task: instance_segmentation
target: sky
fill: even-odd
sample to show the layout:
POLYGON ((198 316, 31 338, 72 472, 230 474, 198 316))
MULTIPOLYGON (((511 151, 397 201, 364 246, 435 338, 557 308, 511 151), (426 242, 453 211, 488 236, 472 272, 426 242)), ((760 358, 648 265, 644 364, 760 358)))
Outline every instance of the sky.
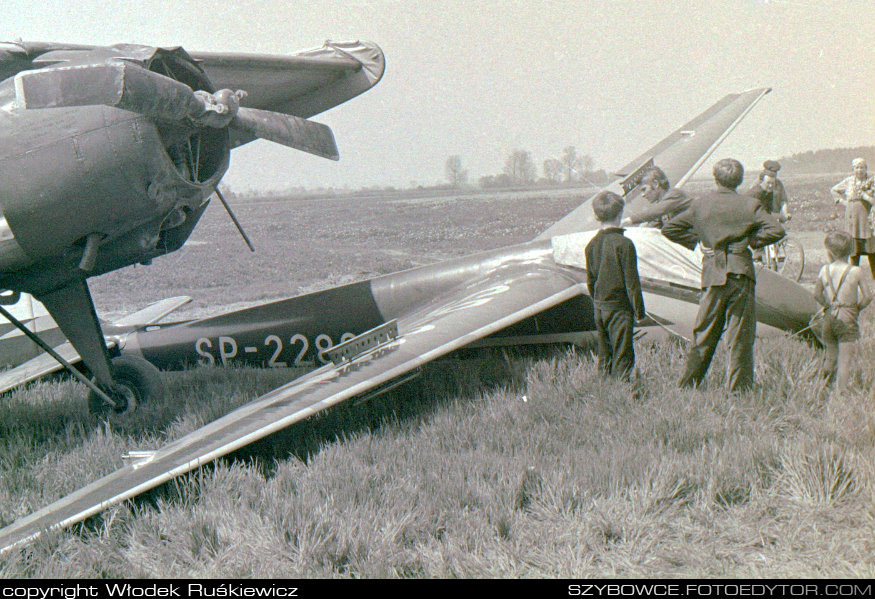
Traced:
POLYGON ((446 179, 444 164, 450 155, 459 155, 471 181, 501 171, 508 154, 519 148, 530 152, 538 168, 571 144, 605 170, 620 167, 728 93, 759 87, 774 88, 722 145, 712 160, 731 155, 757 171, 763 160, 810 150, 875 144, 875 0, 334 0, 236 0, 232 3, 183 0, 39 0, 3 0, 0 39, 95 44, 133 43, 183 47, 189 50, 287 54, 332 40, 360 39, 378 43, 387 57, 384 79, 363 95, 313 118, 333 128, 342 159, 335 163, 259 140, 234 151, 225 181, 235 191, 330 187, 434 185, 446 179))

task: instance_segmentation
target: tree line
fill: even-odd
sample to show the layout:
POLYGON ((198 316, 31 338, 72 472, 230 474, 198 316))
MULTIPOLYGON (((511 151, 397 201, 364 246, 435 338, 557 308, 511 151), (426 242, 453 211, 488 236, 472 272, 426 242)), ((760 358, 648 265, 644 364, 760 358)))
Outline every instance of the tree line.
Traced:
MULTIPOLYGON (((588 184, 599 186, 606 184, 609 178, 603 169, 595 170, 595 162, 592 157, 586 154, 580 154, 574 146, 566 146, 558 157, 550 157, 543 161, 540 176, 531 152, 521 149, 515 149, 508 155, 501 173, 481 176, 477 181, 477 185, 482 188, 497 188, 529 186, 533 185, 588 184)), ((460 155, 450 155, 445 162, 446 179, 451 187, 456 188, 468 186, 468 170, 464 168, 460 155)))
POLYGON ((851 170, 850 164, 854 158, 861 157, 867 160, 871 173, 875 168, 875 146, 859 146, 850 148, 838 148, 801 152, 777 159, 782 166, 781 174, 812 174, 835 173, 845 173, 851 170))

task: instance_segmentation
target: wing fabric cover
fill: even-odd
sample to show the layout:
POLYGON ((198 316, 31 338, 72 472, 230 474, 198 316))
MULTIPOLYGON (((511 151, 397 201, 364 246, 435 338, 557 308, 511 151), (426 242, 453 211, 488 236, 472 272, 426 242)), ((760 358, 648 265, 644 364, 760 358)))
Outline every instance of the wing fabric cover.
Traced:
POLYGON ((37 536, 43 530, 70 525, 235 450, 331 406, 381 385, 445 354, 582 293, 581 285, 548 258, 537 263, 517 263, 467 285, 460 286, 431 302, 423 308, 398 318, 399 337, 383 351, 339 370, 326 367, 279 388, 166 446, 147 459, 124 467, 0 531, 0 551, 37 536))
MULTIPOLYGON (((227 88, 246 91, 247 95, 241 102, 241 106, 308 118, 345 102, 371 88, 381 79, 385 68, 385 57, 378 45, 367 42, 329 42, 321 47, 302 51, 290 56, 202 53, 191 53, 192 57, 198 60, 217 90, 227 88)), ((232 130, 231 141, 233 148, 255 140, 254 134, 232 130)))
MULTIPOLYGON (((34 381, 51 373, 60 371, 65 368, 49 354, 41 353, 40 355, 25 362, 0 374, 0 393, 4 393, 26 383, 34 381)), ((66 342, 52 349, 72 366, 81 362, 81 358, 70 342, 66 342)), ((112 349, 116 344, 110 341, 107 345, 107 349, 112 349)))
MULTIPOLYGON (((184 54, 200 63, 216 90, 227 88, 248 92, 240 106, 307 118, 343 103, 373 87, 382 77, 385 67, 383 51, 374 43, 356 41, 326 42, 323 46, 286 55, 194 52, 184 54)), ((0 75, 9 76, 26 68, 27 64, 55 68, 111 64, 120 60, 130 60, 143 65, 157 53, 183 53, 178 47, 166 49, 135 45, 89 46, 28 42, 21 42, 0 48, 0 75)), ((256 138, 251 132, 232 131, 232 146, 236 147, 256 138)))
MULTIPOLYGON (((700 288, 702 255, 698 247, 692 251, 665 238, 657 228, 627 228, 624 233, 635 245, 638 261, 638 269, 640 277, 658 280, 696 289, 700 288)), ((598 231, 587 231, 578 233, 554 237, 551 241, 555 263, 586 269, 585 247, 598 231)))
MULTIPOLYGON (((761 88, 728 95, 618 171, 620 175, 627 175, 650 159, 665 172, 672 185, 677 185, 688 179, 709 156, 738 123, 770 89, 761 88)), ((589 201, 587 201, 541 234, 537 239, 545 239, 555 236, 598 228, 589 201)), ((646 201, 633 195, 627 198, 628 207, 634 211, 636 201, 646 201)), ((617 185, 614 191, 622 195, 622 191, 617 185)))
MULTIPOLYGON (((216 89, 228 88, 245 90, 248 94, 241 105, 259 109, 280 112, 306 118, 338 105, 368 90, 380 80, 386 66, 382 50, 375 43, 355 41, 326 41, 323 46, 283 55, 230 53, 190 52, 186 54, 199 62, 216 89)), ((17 42, 0 46, 0 67, 4 61, 22 65, 42 66, 102 64, 121 57, 144 61, 157 51, 174 52, 176 48, 165 49, 123 44, 108 47, 35 42, 17 42)))
POLYGON ((385 67, 384 55, 378 45, 367 42, 329 42, 321 47, 302 51, 289 56, 205 53, 190 53, 201 65, 216 88, 244 89, 247 93, 240 105, 308 118, 349 100, 374 86, 382 77, 385 67))
MULTIPOLYGON (((638 268, 645 294, 645 304, 649 312, 669 320, 676 320, 682 315, 690 324, 697 308, 701 276, 702 254, 698 247, 693 252, 665 238, 658 229, 645 227, 625 229, 625 235, 634 242, 638 259, 638 268), (683 300, 683 304, 662 301, 654 296, 683 300)), ((756 304, 757 321, 784 330, 796 331, 805 327, 817 307, 811 293, 797 283, 770 270, 757 265, 756 304)), ((596 230, 554 237, 551 241, 554 259, 557 264, 581 268, 586 268, 585 247, 596 233, 596 230)), ((692 336, 692 326, 685 326, 678 334, 692 336)))

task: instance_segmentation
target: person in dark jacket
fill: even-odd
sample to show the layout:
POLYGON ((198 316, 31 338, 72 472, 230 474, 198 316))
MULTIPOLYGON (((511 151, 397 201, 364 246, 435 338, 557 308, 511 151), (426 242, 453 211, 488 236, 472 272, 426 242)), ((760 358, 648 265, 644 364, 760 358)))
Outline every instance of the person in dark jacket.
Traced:
MULTIPOLYGON (((753 184, 746 194, 759 200, 762 207, 768 214, 774 214, 780 223, 785 223, 790 220, 787 194, 783 183, 776 177, 781 165, 775 160, 766 160, 763 164, 763 169, 759 174, 757 182, 753 184)), ((753 251, 753 258, 755 262, 762 262, 765 254, 760 248, 753 251)), ((770 259, 775 261, 774 254, 770 259)))
POLYGON ((690 249, 701 243, 703 254, 701 286, 704 290, 694 327, 693 345, 688 354, 685 372, 678 384, 682 387, 697 386, 705 376, 725 325, 730 355, 728 386, 731 392, 752 387, 754 373, 753 352, 756 328, 755 305, 755 272, 750 248, 760 248, 780 240, 786 233, 775 217, 763 210, 758 199, 738 194, 735 190, 742 183, 744 171, 742 165, 735 159, 722 159, 715 164, 713 171, 717 189, 694 199, 688 209, 664 225, 661 233, 669 239, 690 249))
POLYGON ((623 197, 608 191, 596 195, 592 202, 594 212, 602 227, 585 248, 588 288, 594 304, 595 319, 599 336, 599 368, 603 374, 630 380, 634 371, 634 358, 633 337, 635 321, 644 319, 646 315, 637 266, 637 254, 633 242, 624 236, 620 226, 624 205, 623 197))
POLYGON ((783 223, 790 220, 787 192, 783 183, 777 178, 777 174, 781 167, 779 162, 772 160, 766 160, 763 164, 763 169, 759 174, 757 182, 746 192, 751 196, 759 200, 763 208, 767 213, 775 215, 779 222, 783 223))
POLYGON ((647 205, 634 212, 630 210, 628 216, 624 219, 622 224, 629 226, 644 225, 660 228, 672 218, 688 208, 692 198, 679 188, 672 189, 665 173, 658 167, 652 165, 643 175, 638 187, 641 196, 648 201, 647 205))

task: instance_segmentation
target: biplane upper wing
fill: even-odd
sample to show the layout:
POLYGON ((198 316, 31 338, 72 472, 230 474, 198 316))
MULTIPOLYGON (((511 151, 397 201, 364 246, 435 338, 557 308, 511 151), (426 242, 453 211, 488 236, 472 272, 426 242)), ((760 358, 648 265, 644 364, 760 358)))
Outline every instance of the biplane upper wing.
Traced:
POLYGON ((340 402, 372 390, 412 371, 434 359, 582 293, 583 289, 569 272, 554 264, 547 243, 538 258, 531 256, 498 269, 489 275, 460 286, 397 319, 398 336, 372 351, 361 354, 337 366, 330 364, 273 391, 154 452, 144 452, 139 458, 78 491, 0 530, 0 552, 21 543, 48 529, 63 527, 80 521, 114 504, 130 498, 340 402))
MULTIPOLYGON (((204 71, 215 89, 243 90, 247 93, 240 103, 242 107, 307 118, 341 104, 373 87, 382 77, 385 67, 383 51, 375 43, 356 41, 326 41, 322 46, 285 55, 200 52, 187 52, 204 71)), ((96 46, 23 41, 11 43, 0 43, 0 80, 20 73, 46 68, 99 66, 112 58, 147 62, 154 54, 157 48, 121 44, 113 46, 96 46)), ((232 148, 256 139, 255 132, 233 129, 232 148)), ((270 119, 270 115, 259 113, 258 119, 270 119)), ((179 48, 165 48, 160 50, 175 51, 179 48)), ((63 91, 69 96, 69 88, 63 91)))
MULTIPOLYGON (((303 51, 287 56, 222 53, 189 53, 199 62, 217 89, 226 88, 246 91, 246 97, 242 99, 241 106, 307 118, 336 106, 364 92, 378 83, 385 69, 385 60, 382 50, 374 43, 357 41, 347 42, 326 41, 323 46, 303 51)), ((255 135, 232 129, 231 142, 234 148, 255 139, 255 135)))
POLYGON ((246 90, 247 94, 240 105, 308 118, 351 99, 374 86, 382 77, 385 67, 385 57, 378 45, 368 42, 337 42, 327 41, 323 46, 283 56, 248 54, 191 52, 190 56, 198 60, 217 89, 225 88, 246 90))

